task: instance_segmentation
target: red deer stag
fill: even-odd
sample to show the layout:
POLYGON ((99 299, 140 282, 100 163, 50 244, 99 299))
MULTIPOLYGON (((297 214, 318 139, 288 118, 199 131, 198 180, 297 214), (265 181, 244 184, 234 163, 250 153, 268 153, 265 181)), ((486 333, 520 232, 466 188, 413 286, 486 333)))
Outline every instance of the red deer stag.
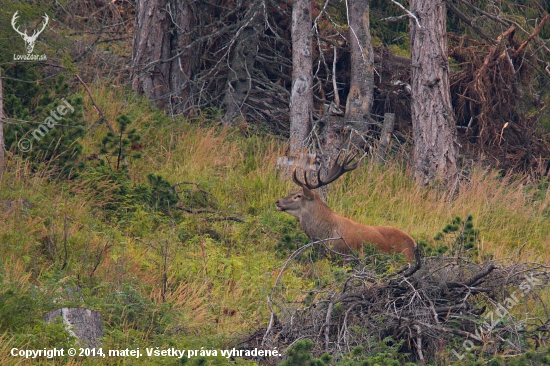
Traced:
POLYGON ((345 156, 342 163, 338 163, 340 153, 327 174, 327 179, 322 179, 318 170, 316 184, 309 183, 305 172, 303 182, 298 179, 295 169, 293 173, 293 181, 303 189, 276 201, 276 206, 278 210, 288 213, 299 219, 302 229, 311 240, 318 240, 332 238, 344 238, 330 242, 332 249, 340 253, 347 253, 348 246, 363 256, 363 244, 370 243, 375 245, 377 249, 387 253, 403 253, 408 261, 414 261, 415 242, 408 234, 396 228, 388 226, 368 226, 360 224, 338 215, 327 206, 313 189, 326 185, 334 181, 346 172, 356 169, 359 162, 350 164, 358 154, 349 154, 345 156))

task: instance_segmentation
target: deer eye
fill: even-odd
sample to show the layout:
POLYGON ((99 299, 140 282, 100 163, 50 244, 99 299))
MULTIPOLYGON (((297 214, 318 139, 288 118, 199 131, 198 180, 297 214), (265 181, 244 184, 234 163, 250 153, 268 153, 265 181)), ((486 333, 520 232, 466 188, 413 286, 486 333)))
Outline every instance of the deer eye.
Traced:
POLYGON ((298 194, 294 197, 297 199, 301 198, 303 196, 300 194, 298 194))

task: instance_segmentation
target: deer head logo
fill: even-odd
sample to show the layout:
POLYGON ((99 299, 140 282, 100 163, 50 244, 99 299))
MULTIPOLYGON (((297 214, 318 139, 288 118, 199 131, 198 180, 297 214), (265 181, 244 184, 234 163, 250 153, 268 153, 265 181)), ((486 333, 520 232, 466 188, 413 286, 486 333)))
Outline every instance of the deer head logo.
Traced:
POLYGON ((17 19, 19 18, 18 11, 16 11, 12 17, 11 24, 13 28, 23 39, 25 43, 26 49, 28 54, 32 53, 35 45, 35 42, 38 37, 43 31, 49 22, 49 18, 47 14, 44 15, 44 23, 42 27, 39 31, 35 30, 31 36, 27 35, 27 31, 25 28, 25 32, 21 32, 18 28, 16 24, 17 19))

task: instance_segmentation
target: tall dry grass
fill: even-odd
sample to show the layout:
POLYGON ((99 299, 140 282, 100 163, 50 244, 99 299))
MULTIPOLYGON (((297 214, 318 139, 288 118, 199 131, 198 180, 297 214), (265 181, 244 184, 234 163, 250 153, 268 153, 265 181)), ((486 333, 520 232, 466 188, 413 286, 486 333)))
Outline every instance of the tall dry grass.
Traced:
POLYGON ((498 257, 510 256, 522 246, 524 255, 530 252, 529 259, 550 260, 550 253, 546 249, 550 244, 550 223, 548 213, 550 206, 550 195, 532 188, 527 177, 501 178, 497 172, 478 167, 473 169, 467 178, 460 183, 458 194, 451 200, 447 193, 428 187, 419 187, 415 185, 410 169, 404 169, 396 162, 371 168, 364 166, 336 184, 329 201, 334 208, 365 224, 397 226, 408 232, 417 240, 424 240, 433 243, 433 237, 456 216, 464 218, 469 214, 473 216, 475 227, 480 230, 480 248, 484 254, 492 253, 498 257))

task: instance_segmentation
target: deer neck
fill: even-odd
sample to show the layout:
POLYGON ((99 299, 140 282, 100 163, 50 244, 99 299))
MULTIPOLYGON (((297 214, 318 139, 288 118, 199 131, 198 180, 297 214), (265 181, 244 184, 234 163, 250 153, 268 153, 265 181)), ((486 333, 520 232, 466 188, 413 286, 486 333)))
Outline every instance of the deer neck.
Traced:
POLYGON ((316 200, 314 205, 311 205, 310 209, 302 213, 300 220, 302 229, 310 239, 315 240, 330 238, 337 228, 337 216, 326 204, 319 200, 316 200))

